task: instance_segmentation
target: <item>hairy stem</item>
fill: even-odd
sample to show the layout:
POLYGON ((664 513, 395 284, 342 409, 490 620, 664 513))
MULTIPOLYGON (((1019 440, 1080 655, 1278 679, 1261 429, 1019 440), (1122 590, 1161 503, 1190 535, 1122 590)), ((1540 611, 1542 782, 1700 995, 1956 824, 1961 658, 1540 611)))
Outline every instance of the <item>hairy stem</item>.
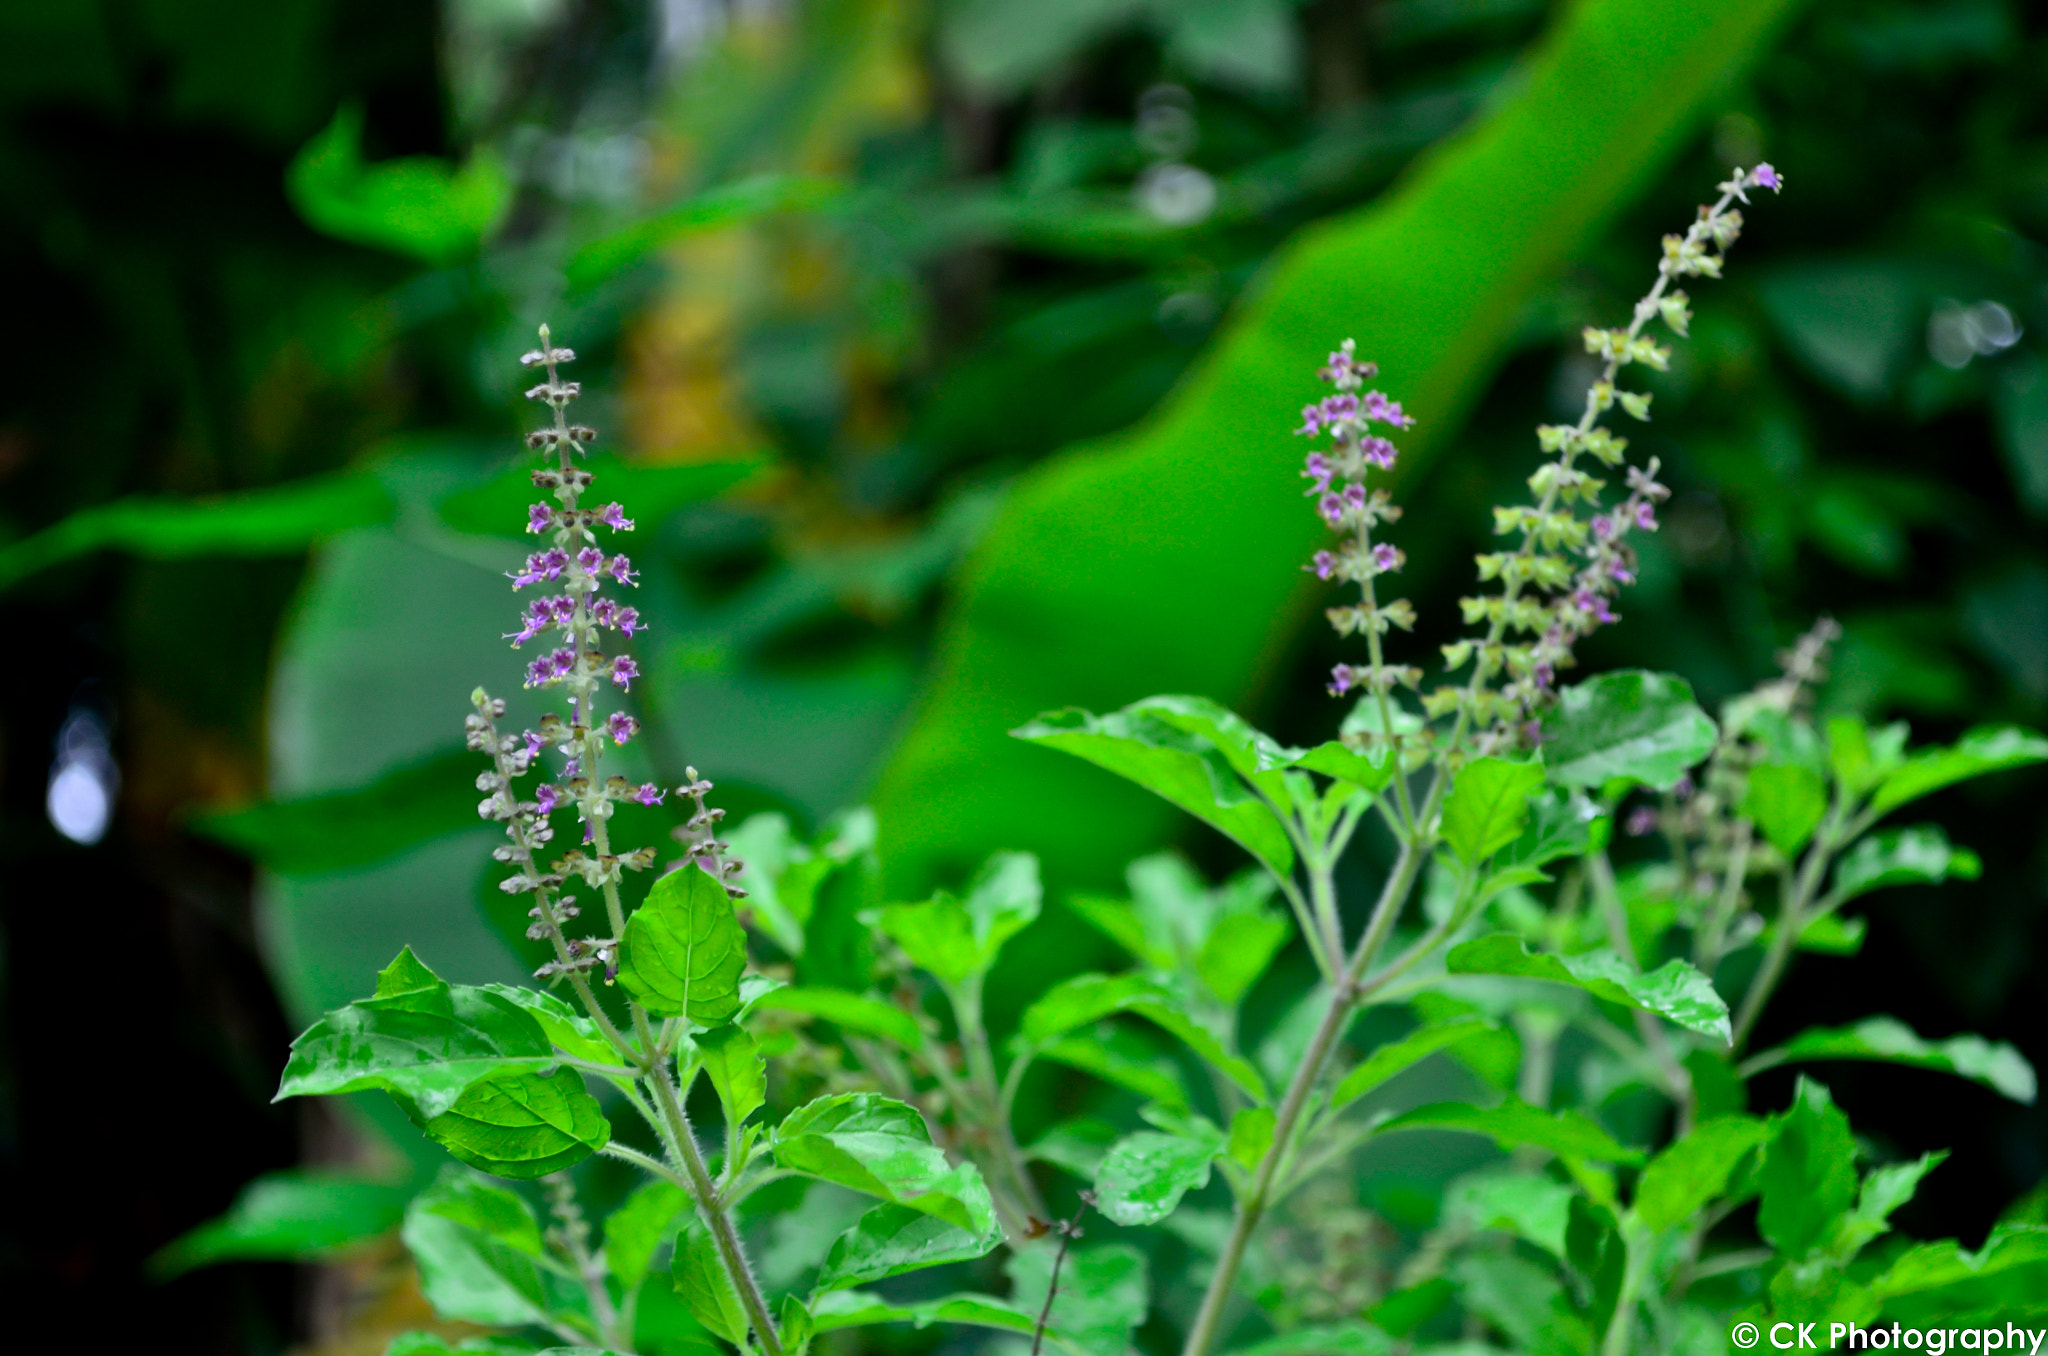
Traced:
POLYGON ((599 1338, 605 1345, 620 1351, 630 1350, 630 1334, 621 1331, 618 1312, 613 1303, 607 1283, 608 1271, 604 1262, 590 1247, 591 1230, 575 1198, 573 1183, 566 1172, 555 1172, 545 1179, 551 1212, 558 1222, 557 1235, 582 1284, 591 1307, 599 1338))

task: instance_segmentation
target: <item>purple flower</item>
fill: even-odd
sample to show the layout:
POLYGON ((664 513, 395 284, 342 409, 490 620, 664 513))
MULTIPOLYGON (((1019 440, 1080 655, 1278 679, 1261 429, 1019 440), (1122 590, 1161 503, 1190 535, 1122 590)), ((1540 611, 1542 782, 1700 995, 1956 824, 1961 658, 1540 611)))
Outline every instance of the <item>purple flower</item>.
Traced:
POLYGON ((1337 664, 1332 671, 1332 680, 1326 687, 1331 696, 1341 697, 1360 681, 1362 674, 1348 664, 1337 664))
POLYGON ((1609 606, 1608 598, 1588 587, 1580 587, 1573 596, 1574 605, 1582 612, 1590 616, 1596 624, 1612 624, 1616 619, 1609 606))
POLYGON ((1590 521, 1591 530, 1596 540, 1605 540, 1613 536, 1614 522, 1610 516, 1603 514, 1594 516, 1590 521))
POLYGON ((1635 515, 1636 526, 1642 530, 1655 531, 1658 525, 1653 506, 1648 500, 1637 503, 1635 515))
POLYGON ((1302 476, 1312 479, 1312 488, 1310 493, 1327 492, 1334 469, 1326 455, 1321 452, 1313 452, 1306 457, 1302 476))
POLYGON ((1345 486, 1342 493, 1343 506, 1348 510, 1357 511, 1363 510, 1366 504, 1366 491, 1362 484, 1351 483, 1345 486))
POLYGON ((540 735, 536 731, 529 730, 524 732, 525 747, 524 755, 529 762, 538 756, 544 747, 544 743, 540 735))
POLYGON ((536 638, 542 631, 552 624, 552 615, 546 599, 535 599, 528 607, 522 618, 521 631, 506 634, 503 638, 510 640, 512 648, 519 648, 525 643, 536 638))
POLYGON ((552 527, 554 520, 554 510, 546 503, 536 503, 529 506, 529 521, 527 529, 529 533, 544 533, 552 527))
POLYGON ((1620 557, 1615 557, 1607 562, 1607 572, 1610 578, 1619 584, 1626 585, 1633 584, 1636 577, 1634 573, 1620 557))
POLYGON ((1394 467, 1397 450, 1389 440, 1375 435, 1370 435, 1360 440, 1360 450, 1365 460, 1381 469, 1390 470, 1394 467))
POLYGON ((1325 492, 1318 503, 1318 512, 1332 529, 1340 527, 1343 519, 1344 503, 1338 494, 1325 492))
POLYGON ((1302 408, 1303 425, 1294 432, 1298 435, 1315 436, 1321 432, 1321 410, 1317 404, 1311 403, 1302 408))
POLYGON ((543 686, 553 681, 556 676, 549 660, 544 657, 529 663, 526 672, 526 687, 543 686))
POLYGON ((544 816, 552 813, 564 800, 559 787, 552 783, 543 783, 536 788, 535 795, 539 813, 544 816))
POLYGON ((640 676, 636 662, 629 656, 619 656, 612 660, 610 672, 612 680, 620 689, 630 691, 630 681, 640 676))
POLYGON ((1355 418, 1360 408, 1358 398, 1350 393, 1339 393, 1324 398, 1320 403, 1320 411, 1323 421, 1329 425, 1355 418))
POLYGON ((1769 162, 1760 162, 1750 173, 1751 182, 1757 186, 1771 189, 1775 192, 1782 189, 1782 177, 1769 162))
POLYGON ((565 552, 557 547, 528 555, 522 571, 507 576, 512 579, 514 590, 530 585, 559 578, 569 561, 565 552))
POLYGON ((1531 670, 1531 678, 1539 689, 1547 691, 1554 687, 1555 677, 1555 669, 1551 663, 1544 661, 1535 664, 1531 670))
POLYGON ((611 558, 604 570, 621 584, 637 586, 636 572, 632 570, 629 558, 622 553, 611 558))
POLYGON ((632 794, 631 798, 644 806, 652 807, 661 804, 666 793, 653 783, 646 783, 637 788, 632 794))
POLYGON ((1315 554, 1310 565, 1303 567, 1312 571, 1321 579, 1327 580, 1333 577, 1338 564, 1337 557, 1329 550, 1319 550, 1315 554))
POLYGON ((599 626, 613 626, 619 606, 613 600, 601 598, 592 603, 590 610, 591 619, 599 626))
POLYGON ((629 714, 622 712, 614 712, 607 719, 606 728, 615 745, 622 746, 637 734, 639 728, 636 719, 629 714))
POLYGON ((603 552, 594 547, 586 547, 577 552, 576 561, 580 568, 587 574, 594 576, 602 573, 607 559, 603 552))
POLYGON ((617 612, 614 624, 623 635, 630 637, 638 630, 645 628, 635 607, 622 607, 617 612))
POLYGON ((616 502, 604 506, 598 513, 597 521, 614 530, 621 531, 629 531, 634 529, 634 522, 624 517, 622 505, 616 502))
POLYGON ((1626 822, 1625 829, 1630 836, 1642 837, 1654 832, 1658 824, 1658 813, 1652 806, 1642 805, 1632 810, 1626 822))
POLYGON ((1397 428, 1407 428, 1415 424, 1413 418, 1405 414, 1399 402, 1389 402, 1383 393, 1375 391, 1367 393, 1364 403, 1365 418, 1397 428))
POLYGON ((1384 573, 1396 570, 1400 567, 1401 559, 1399 551, 1389 543, 1377 543, 1372 550, 1372 561, 1376 572, 1384 573))

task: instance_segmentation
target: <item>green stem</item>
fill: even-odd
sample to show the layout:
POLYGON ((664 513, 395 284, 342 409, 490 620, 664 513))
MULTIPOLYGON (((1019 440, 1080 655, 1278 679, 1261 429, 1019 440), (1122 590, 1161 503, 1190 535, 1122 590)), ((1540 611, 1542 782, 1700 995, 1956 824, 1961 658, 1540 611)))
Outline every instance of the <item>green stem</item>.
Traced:
MULTIPOLYGON (((1404 843, 1361 940, 1290 1083, 1276 1115, 1273 1141, 1237 1204, 1232 1228, 1183 1348, 1182 1356, 1207 1356, 1222 1335, 1222 1320, 1253 1233, 1271 1202, 1280 1166, 1291 1154, 1294 1135, 1327 1062, 1334 1051, 1357 1000, 1357 987, 1412 891, 1424 854, 1414 841, 1404 843)), ((1432 813, 1438 796, 1434 787, 1423 815, 1432 813)))
POLYGON ((1747 1041, 1772 990, 1781 979, 1794 947, 1810 920, 1806 911, 1833 855, 1833 823, 1824 826, 1808 850, 1792 889, 1788 892, 1779 913, 1778 925, 1763 962, 1746 991, 1734 1027, 1731 1048, 1738 1052, 1747 1041))
POLYGON ((630 1334, 621 1331, 618 1314, 608 1289, 606 1264, 590 1249, 590 1229, 575 1199, 573 1185, 566 1172, 555 1172, 546 1178, 550 1207, 559 1224, 559 1236, 590 1303, 598 1337, 606 1345, 620 1351, 630 1350, 630 1334))
POLYGON ((979 982, 970 980, 957 991, 950 990, 970 1082, 981 1122, 979 1136, 997 1170, 996 1175, 1016 1198, 1014 1203, 1004 1202, 1013 1218, 1005 1221, 1006 1230, 1021 1238, 1028 1231, 1030 1219, 1044 1220, 1049 1213, 1027 1171, 1004 1109, 1006 1105, 982 1015, 979 982))
MULTIPOLYGON (((1682 1138, 1691 1125, 1695 1110, 1691 1076, 1674 1052, 1662 1026, 1651 1014, 1637 1010, 1632 1014, 1639 1037, 1656 1062, 1667 1092, 1677 1106, 1677 1136, 1682 1138)), ((1585 868, 1614 950, 1636 971, 1642 967, 1630 934, 1627 915, 1609 859, 1603 847, 1585 858, 1585 868)))
POLYGON ((1626 1250, 1624 1273, 1617 1295, 1615 1308, 1602 1345, 1602 1356, 1626 1356, 1630 1345, 1638 1296, 1648 1268, 1650 1248, 1650 1239, 1636 1237, 1636 1231, 1624 1225, 1620 1235, 1626 1250))

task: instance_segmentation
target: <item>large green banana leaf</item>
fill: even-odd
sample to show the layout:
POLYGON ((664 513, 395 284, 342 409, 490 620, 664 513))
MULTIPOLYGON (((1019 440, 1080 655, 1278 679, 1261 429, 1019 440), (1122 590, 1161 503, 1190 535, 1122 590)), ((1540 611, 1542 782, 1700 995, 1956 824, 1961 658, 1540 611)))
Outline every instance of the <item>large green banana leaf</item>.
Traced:
POLYGON ((1501 356, 1525 303, 1672 159, 1795 7, 1794 0, 1586 0, 1566 7, 1499 108, 1425 157, 1393 191, 1367 209, 1320 224, 1284 249, 1215 346, 1149 423, 1124 436, 1071 449, 1027 474, 965 569, 941 635, 932 684, 877 788, 885 859, 898 889, 961 872, 999 845, 1042 853, 1056 879, 1100 881, 1173 830, 1171 809, 1083 764, 1007 738, 1006 731, 1041 710, 1073 704, 1104 710, 1156 691, 1198 692, 1237 706, 1250 704, 1303 618, 1310 596, 1300 566, 1322 532, 1302 498, 1289 414, 1316 393, 1313 368, 1346 335, 1382 366, 1382 384, 1424 422, 1406 442, 1407 471, 1441 449, 1501 356))

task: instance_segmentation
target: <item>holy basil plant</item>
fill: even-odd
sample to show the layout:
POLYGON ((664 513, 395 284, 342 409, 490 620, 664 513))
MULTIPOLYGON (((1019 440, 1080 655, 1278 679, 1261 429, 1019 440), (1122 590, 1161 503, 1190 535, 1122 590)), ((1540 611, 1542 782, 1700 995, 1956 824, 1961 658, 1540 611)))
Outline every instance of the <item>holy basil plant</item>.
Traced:
MULTIPOLYGON (((601 759, 636 739, 636 718, 601 702, 639 674, 604 638, 645 628, 616 594, 637 575, 600 537, 632 528, 620 504, 591 505, 559 349, 543 333, 533 397, 552 407, 528 527, 544 540, 512 581, 536 590, 513 644, 541 643, 526 683, 567 703, 519 732, 482 690, 468 722, 486 817, 505 826, 506 891, 528 901, 546 989, 450 984, 407 950, 363 999, 322 1018, 295 1043, 280 1096, 383 1091, 455 1162, 404 1208, 401 1235, 441 1316, 494 1330, 455 1345, 472 1351, 785 1352, 903 1341, 848 1329, 942 1328, 947 1347, 1256 1356, 1719 1351, 1734 1323, 1985 1322, 2037 1300, 2048 1271, 2048 1197, 2021 1201, 1977 1249, 1897 1239, 1889 1222, 1942 1156, 1895 1160, 1859 1140, 1813 1069, 1843 1060, 1903 1063, 2031 1103, 2035 1073, 2011 1047, 1859 1013, 1752 1051, 1760 1014, 1806 951, 1853 955, 1866 929, 1854 906, 1874 890, 1974 876, 1978 861, 1932 826, 1894 822, 1913 801, 1964 780, 2048 760, 2048 740, 2019 729, 1977 730, 1949 747, 1915 748, 1906 729, 1813 710, 1834 627, 1823 621, 1784 653, 1781 673, 1710 717, 1679 677, 1626 671, 1565 683, 1579 641, 1609 623, 1667 490, 1601 420, 1615 407, 1646 420, 1650 397, 1618 384, 1626 365, 1666 366, 1649 324, 1687 332, 1684 277, 1718 277, 1749 192, 1781 185, 1767 164, 1734 175, 1684 234, 1666 237, 1655 281, 1624 328, 1585 332, 1598 371, 1577 423, 1543 427, 1529 502, 1495 510, 1499 534, 1437 686, 1386 652, 1415 611, 1391 593, 1400 510, 1372 480, 1397 458, 1387 432, 1413 423, 1346 341, 1321 371, 1334 390, 1303 410, 1308 497, 1337 538, 1308 568, 1357 592, 1328 615, 1364 652, 1328 682, 1352 706, 1329 741, 1290 747, 1201 696, 1156 696, 1112 712, 1052 711, 1014 734, 1152 790, 1241 847, 1250 867, 1217 885, 1169 853, 1132 863, 1125 895, 1078 894, 1047 911, 1035 858, 1000 852, 955 889, 907 902, 883 895, 872 816, 848 812, 807 842, 773 814, 725 830, 698 774, 676 791, 602 774, 601 759), (677 860, 613 844, 614 810, 678 795, 677 860), (1033 992, 1004 958, 1046 946, 1111 961, 1033 992), (1751 1079, 1784 1064, 1803 1069, 1786 1106, 1756 1106, 1751 1079), (574 812, 575 846, 552 846, 555 820, 574 812), (635 908, 627 884, 655 872, 635 908)), ((304 1185, 273 1183, 207 1236, 213 1256, 278 1236, 304 1185)), ((443 1352, 449 1340, 413 1333, 393 1356, 443 1352)))

